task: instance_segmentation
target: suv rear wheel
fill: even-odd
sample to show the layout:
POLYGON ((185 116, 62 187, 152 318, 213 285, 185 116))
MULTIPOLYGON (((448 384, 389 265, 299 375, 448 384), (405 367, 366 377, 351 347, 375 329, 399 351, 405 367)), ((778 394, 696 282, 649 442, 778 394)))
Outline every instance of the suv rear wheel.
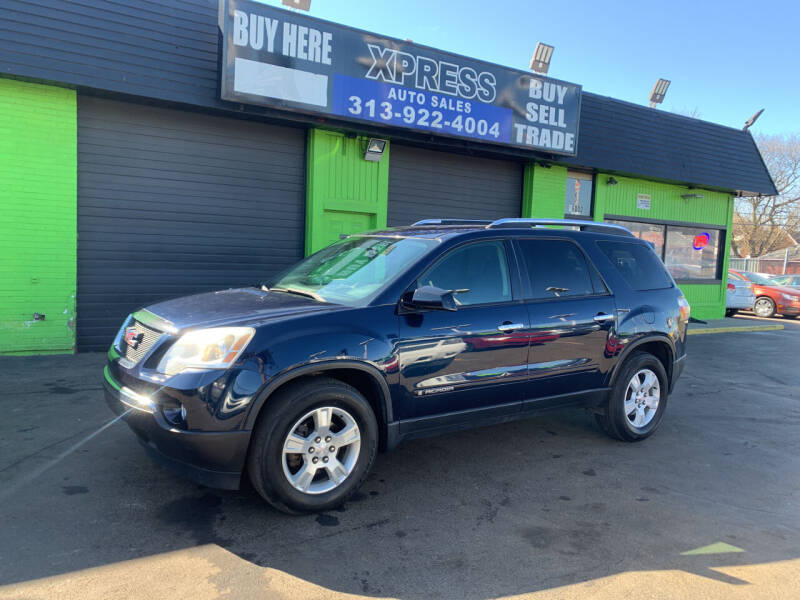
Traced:
POLYGON ((610 394, 604 413, 596 415, 597 421, 610 436, 625 441, 637 441, 650 436, 657 428, 663 416, 668 401, 668 384, 665 370, 659 359, 649 353, 635 352, 624 362, 610 394))
POLYGON ((332 509, 344 503, 362 484, 369 472, 377 452, 377 422, 369 403, 355 388, 335 379, 320 377, 289 385, 274 397, 260 416, 253 435, 247 466, 251 482, 260 495, 277 509, 290 514, 298 514, 332 509))

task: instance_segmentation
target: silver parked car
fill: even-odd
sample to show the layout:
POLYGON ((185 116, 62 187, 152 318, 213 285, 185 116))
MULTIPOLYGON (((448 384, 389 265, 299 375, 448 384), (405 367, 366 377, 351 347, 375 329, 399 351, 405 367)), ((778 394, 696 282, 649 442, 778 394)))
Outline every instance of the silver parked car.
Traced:
POLYGON ((726 312, 727 317, 733 316, 738 310, 751 310, 756 299, 751 282, 729 277, 727 281, 727 289, 726 312))

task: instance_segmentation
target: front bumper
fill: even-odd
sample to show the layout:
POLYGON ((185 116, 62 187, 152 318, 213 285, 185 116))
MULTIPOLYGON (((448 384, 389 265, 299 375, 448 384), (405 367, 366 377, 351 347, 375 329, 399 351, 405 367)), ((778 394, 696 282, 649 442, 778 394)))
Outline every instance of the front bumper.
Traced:
POLYGON ((795 316, 800 314, 800 305, 796 304, 779 304, 777 307, 777 312, 782 315, 791 316, 795 316))
POLYGON ((209 487, 224 489, 238 489, 244 467, 251 431, 203 432, 181 430, 171 425, 163 416, 158 407, 150 402, 149 397, 139 394, 117 382, 106 366, 104 370, 104 386, 106 402, 115 414, 121 415, 148 452, 156 461, 196 482, 209 487))

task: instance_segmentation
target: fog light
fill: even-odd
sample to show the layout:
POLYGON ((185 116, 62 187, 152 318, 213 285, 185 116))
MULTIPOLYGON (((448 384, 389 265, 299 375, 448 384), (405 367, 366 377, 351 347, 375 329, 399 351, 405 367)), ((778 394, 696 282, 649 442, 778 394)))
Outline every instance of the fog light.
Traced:
POLYGON ((184 406, 182 405, 176 407, 162 407, 162 413, 167 421, 174 425, 183 427, 186 423, 186 417, 187 413, 184 406))

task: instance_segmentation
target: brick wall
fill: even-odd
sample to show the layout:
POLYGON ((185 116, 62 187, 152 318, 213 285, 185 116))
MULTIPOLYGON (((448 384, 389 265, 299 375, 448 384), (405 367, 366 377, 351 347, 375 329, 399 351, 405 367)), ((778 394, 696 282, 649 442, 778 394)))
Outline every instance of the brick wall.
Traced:
POLYGON ((0 354, 66 353, 74 351, 75 292, 76 288, 77 144, 76 93, 70 90, 0 78, 0 354), (36 319, 34 312, 44 316, 43 320, 36 319))

